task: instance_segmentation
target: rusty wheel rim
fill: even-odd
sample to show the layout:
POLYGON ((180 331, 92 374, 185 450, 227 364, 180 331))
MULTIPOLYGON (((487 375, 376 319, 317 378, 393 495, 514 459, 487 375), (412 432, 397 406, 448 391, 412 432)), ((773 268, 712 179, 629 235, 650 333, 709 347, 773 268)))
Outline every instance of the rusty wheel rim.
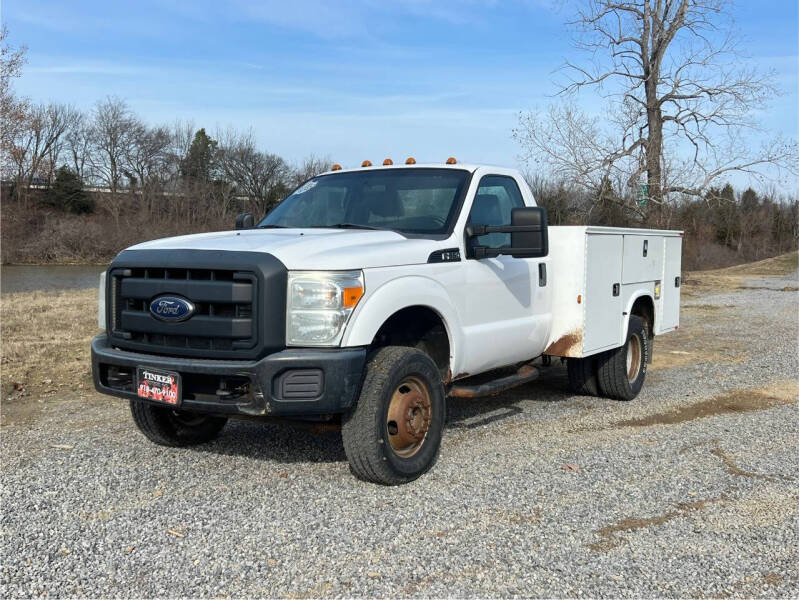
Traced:
POLYGON ((626 358, 627 376, 630 383, 634 382, 637 378, 641 367, 642 355, 642 347, 640 337, 637 335, 633 335, 628 342, 627 354, 626 358))
POLYGON ((408 458, 416 454, 423 445, 428 433, 432 415, 432 405, 428 388, 419 378, 412 376, 407 376, 396 387, 390 401, 386 421, 389 443, 394 453, 403 458, 408 458))

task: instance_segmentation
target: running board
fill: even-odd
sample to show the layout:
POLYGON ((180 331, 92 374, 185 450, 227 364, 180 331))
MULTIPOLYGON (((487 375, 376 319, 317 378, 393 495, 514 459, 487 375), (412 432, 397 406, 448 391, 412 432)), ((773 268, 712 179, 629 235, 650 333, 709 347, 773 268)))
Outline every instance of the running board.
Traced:
POLYGON ((453 385, 449 390, 449 396, 457 398, 474 398, 488 396, 497 394, 511 388, 524 384, 537 378, 539 374, 539 370, 531 364, 525 364, 519 368, 515 374, 496 379, 482 384, 473 386, 453 385))

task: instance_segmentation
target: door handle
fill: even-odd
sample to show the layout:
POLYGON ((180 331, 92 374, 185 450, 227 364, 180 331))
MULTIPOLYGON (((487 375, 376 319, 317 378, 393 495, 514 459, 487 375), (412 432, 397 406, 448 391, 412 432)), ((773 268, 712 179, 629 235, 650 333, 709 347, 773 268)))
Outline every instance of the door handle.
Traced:
POLYGON ((545 287, 547 283, 547 278, 546 263, 539 263, 538 265, 539 287, 545 287))
POLYGON ((614 283, 612 287, 612 294, 615 298, 615 296, 619 296, 620 292, 620 284, 618 283, 614 283))
POLYGON ((648 251, 648 240, 644 240, 643 243, 643 257, 647 257, 648 251))

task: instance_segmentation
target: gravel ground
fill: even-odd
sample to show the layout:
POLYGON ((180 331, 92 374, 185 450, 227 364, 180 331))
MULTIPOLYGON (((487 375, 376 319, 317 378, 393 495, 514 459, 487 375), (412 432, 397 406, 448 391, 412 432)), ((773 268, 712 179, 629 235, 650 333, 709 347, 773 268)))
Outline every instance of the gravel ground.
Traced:
POLYGON ((226 597, 231 596, 429 596, 796 597, 799 593, 799 438, 797 324, 799 297, 795 276, 746 280, 748 288, 687 293, 679 331, 656 340, 655 357, 643 393, 631 404, 566 394, 564 366, 545 367, 540 381, 496 398, 450 402, 450 417, 439 462, 430 474, 405 487, 387 488, 361 483, 350 476, 338 433, 248 422, 231 422, 216 442, 192 449, 165 449, 150 444, 133 428, 126 404, 91 393, 64 397, 33 422, 8 425, 2 430, 2 596, 226 597))

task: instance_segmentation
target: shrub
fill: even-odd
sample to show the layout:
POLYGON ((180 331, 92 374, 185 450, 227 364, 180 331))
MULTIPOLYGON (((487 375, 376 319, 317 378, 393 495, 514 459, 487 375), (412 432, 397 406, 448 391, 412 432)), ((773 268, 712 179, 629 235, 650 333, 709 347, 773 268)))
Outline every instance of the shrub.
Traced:
POLYGON ((94 212, 94 201, 83 188, 83 184, 79 176, 66 166, 62 166, 56 172, 55 180, 45 196, 45 203, 61 210, 68 210, 75 214, 85 214, 94 212))

